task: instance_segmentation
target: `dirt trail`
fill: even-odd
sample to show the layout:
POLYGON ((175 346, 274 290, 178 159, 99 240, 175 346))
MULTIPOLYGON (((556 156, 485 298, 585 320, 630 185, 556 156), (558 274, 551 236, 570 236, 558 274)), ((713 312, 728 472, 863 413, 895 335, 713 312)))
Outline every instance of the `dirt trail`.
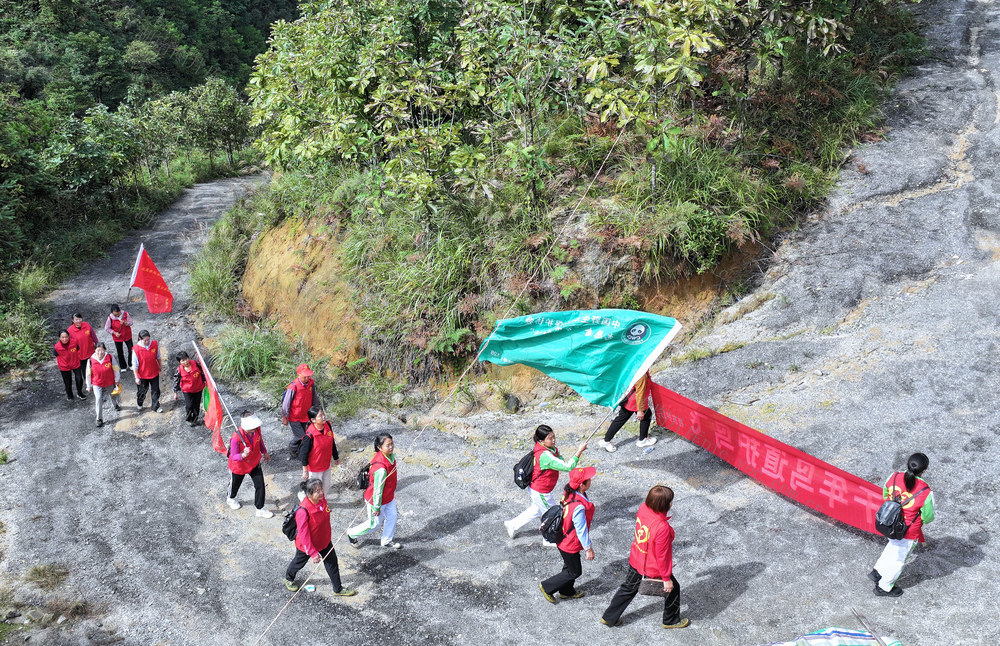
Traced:
MULTIPOLYGON (((930 2, 920 5, 935 57, 902 82, 890 103, 890 138, 855 152, 829 205, 783 241, 763 285, 683 348, 740 349, 661 370, 655 379, 857 475, 876 481, 914 450, 928 452, 940 515, 899 583, 908 591, 898 601, 875 597, 866 576, 883 541, 834 524, 764 489, 696 447, 666 435, 648 455, 626 440, 636 427, 626 425, 617 454, 589 451, 586 460, 600 469, 591 494, 597 505, 593 535, 598 559, 585 563, 580 586, 589 596, 550 607, 539 595, 536 582, 560 569, 558 555, 527 530, 510 542, 500 522, 522 510, 527 497, 510 483, 510 467, 528 446, 527 433, 539 422, 554 426, 565 452, 605 414, 573 397, 517 413, 442 414, 423 433, 374 411, 338 426, 341 452, 359 459, 377 429, 392 429, 400 458, 400 552, 385 553, 370 541, 360 551, 338 544, 343 577, 360 595, 337 600, 322 575, 284 611, 261 643, 512 644, 559 635, 564 643, 762 644, 832 625, 857 626, 852 607, 908 646, 999 643, 995 589, 1000 564, 990 548, 998 488, 991 471, 1000 419, 995 411, 1000 231, 994 167, 1000 140, 998 97, 1000 12, 994 2, 930 2), (674 486, 675 563, 691 628, 666 634, 659 626, 659 600, 636 599, 618 630, 598 625, 600 614, 623 576, 635 510, 646 489, 658 480, 674 486)), ((0 441, 16 460, 0 469, 1 589, 14 587, 18 601, 40 605, 58 596, 90 602, 93 616, 34 633, 31 644, 252 644, 289 600, 280 578, 293 550, 278 530, 280 519, 254 519, 250 508, 230 512, 223 500, 228 471, 201 431, 188 429, 167 393, 164 415, 128 410, 104 428, 94 429, 89 402, 66 403, 54 367, 0 401, 0 441), (29 567, 62 563, 70 574, 50 596, 19 580, 29 567)), ((185 317, 188 300, 183 266, 204 238, 206 225, 252 180, 229 180, 195 188, 145 232, 116 246, 52 297, 60 322, 79 308, 94 325, 103 323, 105 303, 119 299, 139 240, 144 240, 177 295, 175 314, 151 318, 138 303, 129 309, 172 352, 195 336, 185 317)), ((298 470, 282 459, 265 466, 271 504, 289 505, 298 470)), ((357 516, 360 493, 342 488, 330 497, 335 533, 357 516)), ((265 416, 265 440, 276 452, 286 441, 273 412, 265 416)))

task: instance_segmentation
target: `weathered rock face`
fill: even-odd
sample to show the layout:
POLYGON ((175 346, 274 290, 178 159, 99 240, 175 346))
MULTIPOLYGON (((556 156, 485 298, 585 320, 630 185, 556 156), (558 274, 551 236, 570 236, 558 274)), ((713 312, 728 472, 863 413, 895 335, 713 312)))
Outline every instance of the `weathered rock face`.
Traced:
POLYGON ((291 219, 262 235, 252 247, 242 285, 244 299, 254 312, 276 321, 285 332, 302 340, 310 350, 318 355, 327 356, 338 362, 350 361, 360 356, 359 321, 350 299, 349 287, 341 265, 333 235, 324 222, 307 222, 291 219))

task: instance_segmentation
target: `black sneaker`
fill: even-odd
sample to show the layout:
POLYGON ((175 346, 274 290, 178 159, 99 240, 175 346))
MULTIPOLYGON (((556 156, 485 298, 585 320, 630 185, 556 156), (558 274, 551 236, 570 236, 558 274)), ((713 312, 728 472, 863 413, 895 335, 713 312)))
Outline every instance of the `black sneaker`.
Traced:
POLYGON ((74 397, 71 395, 67 395, 67 400, 70 401, 74 401, 74 397))
POLYGON ((352 546, 356 548, 359 547, 360 543, 359 539, 351 536, 348 534, 347 536, 349 541, 352 546))
POLYGON ((78 393, 78 398, 82 400, 83 400, 87 399, 86 395, 82 394, 83 393, 78 393))
POLYGON ((877 585, 880 582, 881 576, 876 569, 872 569, 870 573, 866 576, 877 585))
POLYGON ((102 427, 104 423, 102 419, 98 419, 96 422, 96 427, 102 427))
POLYGON ((874 590, 875 596, 898 597, 903 594, 903 589, 897 586, 895 586, 888 591, 883 590, 880 586, 875 586, 874 590))

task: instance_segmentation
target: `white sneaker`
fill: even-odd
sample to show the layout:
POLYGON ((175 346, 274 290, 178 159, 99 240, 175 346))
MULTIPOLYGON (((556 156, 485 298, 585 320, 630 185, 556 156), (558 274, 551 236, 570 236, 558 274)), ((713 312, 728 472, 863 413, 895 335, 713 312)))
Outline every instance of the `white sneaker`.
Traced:
POLYGON ((265 508, 256 509, 255 516, 261 518, 270 518, 274 516, 274 513, 269 510, 265 508))
POLYGON ((297 495, 299 502, 301 502, 305 499, 306 495, 304 491, 299 491, 297 495))
POLYGON ((648 437, 644 440, 636 440, 636 446, 641 448, 644 447, 648 447, 653 445, 657 442, 657 438, 653 437, 648 437))
POLYGON ((400 543, 392 541, 387 542, 382 542, 381 545, 386 548, 396 550, 402 549, 403 545, 400 543))
POLYGON ((612 443, 602 439, 598 442, 598 446, 604 449, 610 453, 617 451, 617 447, 612 443))
POLYGON ((516 530, 509 521, 504 521, 503 523, 506 529, 508 535, 510 539, 514 539, 516 530))
POLYGON ((229 507, 234 510, 237 510, 241 508, 241 504, 234 498, 227 498, 226 501, 229 507))
POLYGON ((544 539, 542 540, 542 544, 543 546, 552 547, 557 547, 557 543, 550 542, 544 539))
POLYGON ((155 409, 156 414, 157 413, 162 413, 163 411, 162 407, 159 407, 155 409))

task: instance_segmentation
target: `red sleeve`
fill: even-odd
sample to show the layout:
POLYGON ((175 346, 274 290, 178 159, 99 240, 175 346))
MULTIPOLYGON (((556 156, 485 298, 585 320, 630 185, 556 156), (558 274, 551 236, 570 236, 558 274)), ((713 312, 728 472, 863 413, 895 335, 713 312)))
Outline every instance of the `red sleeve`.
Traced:
POLYGON ((93 343, 96 348, 97 343, 99 343, 99 340, 95 332, 91 326, 90 331, 90 335, 93 343))
POLYGON ((296 521, 298 541, 303 551, 311 557, 318 555, 318 552, 312 542, 309 528, 308 513, 304 508, 300 507, 296 513, 296 521))
POLYGON ((672 553, 673 531, 668 525, 664 525, 659 529, 653 542, 652 551, 652 555, 660 570, 663 580, 668 580, 672 573, 672 553))

